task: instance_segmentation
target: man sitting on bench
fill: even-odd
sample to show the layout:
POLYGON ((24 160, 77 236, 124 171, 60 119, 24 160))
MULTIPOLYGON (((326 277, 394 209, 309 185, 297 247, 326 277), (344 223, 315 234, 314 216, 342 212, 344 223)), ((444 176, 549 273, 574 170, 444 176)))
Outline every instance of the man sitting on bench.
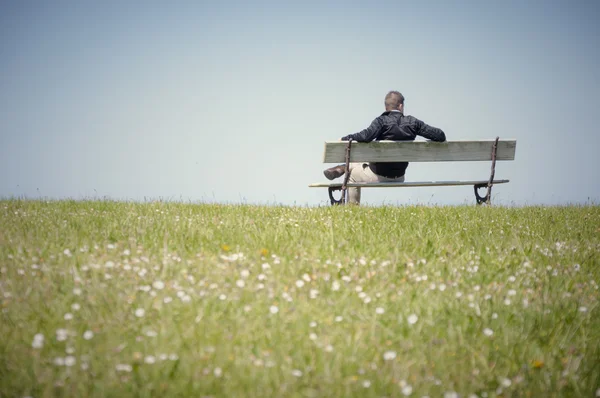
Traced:
MULTIPOLYGON (((342 137, 341 141, 347 141, 351 139, 358 142, 370 142, 374 140, 413 141, 418 135, 436 142, 442 142, 446 140, 444 132, 440 129, 428 125, 412 116, 403 115, 404 97, 399 91, 390 91, 385 97, 385 107, 386 111, 376 118, 369 127, 360 132, 342 137)), ((381 163, 371 162, 369 163, 349 163, 350 173, 348 183, 404 182, 405 172, 409 162, 399 162, 381 163)), ((345 174, 345 165, 339 165, 334 167, 324 170, 325 177, 332 180, 345 174)), ((360 187, 348 187, 349 203, 354 204, 360 204, 361 191, 360 187)))

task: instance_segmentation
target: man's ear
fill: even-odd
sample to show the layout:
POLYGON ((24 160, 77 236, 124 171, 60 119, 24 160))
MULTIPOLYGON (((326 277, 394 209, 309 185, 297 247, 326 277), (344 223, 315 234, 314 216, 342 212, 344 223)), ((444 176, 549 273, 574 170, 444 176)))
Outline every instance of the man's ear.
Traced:
POLYGON ((404 113, 404 104, 400 104, 399 108, 400 112, 404 113))

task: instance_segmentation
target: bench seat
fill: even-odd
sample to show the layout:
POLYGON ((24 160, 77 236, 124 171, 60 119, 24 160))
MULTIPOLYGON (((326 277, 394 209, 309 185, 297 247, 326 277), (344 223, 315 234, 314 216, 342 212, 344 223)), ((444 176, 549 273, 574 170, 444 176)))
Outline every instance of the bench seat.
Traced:
MULTIPOLYGON (((440 186, 453 186, 474 185, 487 184, 489 180, 476 180, 472 181, 432 181, 410 182, 391 182, 369 183, 348 183, 346 187, 371 187, 375 188, 404 187, 417 187, 440 186)), ((330 187, 334 188, 343 186, 341 182, 337 182, 335 183, 314 183, 309 185, 309 187, 330 187)), ((493 180, 493 184, 500 184, 510 182, 506 179, 502 179, 498 180, 493 180)))

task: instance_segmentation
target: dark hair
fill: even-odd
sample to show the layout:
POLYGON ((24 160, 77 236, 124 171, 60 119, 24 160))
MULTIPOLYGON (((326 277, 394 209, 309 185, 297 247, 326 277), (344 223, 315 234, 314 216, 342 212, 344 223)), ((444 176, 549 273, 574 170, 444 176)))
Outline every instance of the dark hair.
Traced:
POLYGON ((398 109, 400 105, 404 104, 404 96, 398 91, 390 91, 385 97, 385 106, 386 110, 391 110, 398 109))

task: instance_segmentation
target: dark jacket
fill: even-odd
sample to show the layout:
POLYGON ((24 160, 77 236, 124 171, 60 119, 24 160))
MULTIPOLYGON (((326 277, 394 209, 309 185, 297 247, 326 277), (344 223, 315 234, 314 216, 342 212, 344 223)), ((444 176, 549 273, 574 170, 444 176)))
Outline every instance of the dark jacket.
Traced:
MULTIPOLYGON (((342 137, 343 142, 351 139, 358 142, 370 142, 374 140, 411 141, 415 140, 417 135, 433 141, 442 142, 446 140, 444 132, 440 129, 428 125, 412 116, 406 116, 402 113, 398 111, 386 111, 372 122, 370 126, 360 132, 342 137)), ((401 162, 379 163, 372 162, 368 164, 370 168, 377 175, 393 178, 403 176, 408 166, 408 162, 401 162)))

